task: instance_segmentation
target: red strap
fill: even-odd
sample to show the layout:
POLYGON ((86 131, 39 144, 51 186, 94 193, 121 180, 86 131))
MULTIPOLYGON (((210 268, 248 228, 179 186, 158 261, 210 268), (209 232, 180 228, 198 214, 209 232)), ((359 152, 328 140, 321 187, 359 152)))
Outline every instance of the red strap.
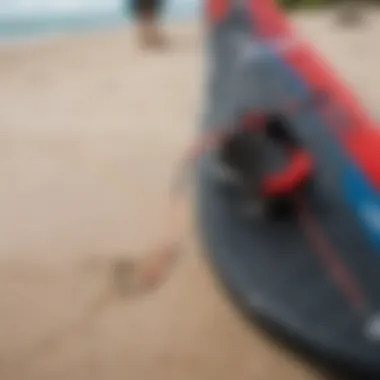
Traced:
POLYGON ((268 176, 264 181, 263 188, 263 192, 265 196, 273 197, 280 196, 289 195, 296 190, 307 181, 310 177, 314 168, 312 159, 306 151, 300 150, 295 150, 291 155, 291 159, 288 167, 284 170, 268 176))
MULTIPOLYGON (((271 197, 284 196, 289 195, 296 190, 307 181, 310 177, 314 168, 313 165, 313 161, 306 151, 298 149, 294 149, 290 151, 290 163, 285 169, 279 172, 269 175, 264 181, 262 189, 264 196, 271 197)), ((266 128, 266 115, 259 113, 250 113, 242 121, 242 129, 258 132, 266 128)))

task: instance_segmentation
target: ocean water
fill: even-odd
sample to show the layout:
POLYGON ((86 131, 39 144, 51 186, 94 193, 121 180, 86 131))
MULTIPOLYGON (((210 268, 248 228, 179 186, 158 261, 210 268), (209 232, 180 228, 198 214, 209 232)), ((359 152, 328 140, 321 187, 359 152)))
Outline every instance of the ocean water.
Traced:
MULTIPOLYGON (((117 28, 129 23, 131 19, 129 9, 129 2, 120 0, 0 0, 0 42, 5 41, 37 37, 43 35, 51 35, 84 30, 93 30, 103 28, 117 28)), ((201 16, 202 0, 168 0, 165 5, 163 18, 168 21, 177 21, 193 19, 201 16)))

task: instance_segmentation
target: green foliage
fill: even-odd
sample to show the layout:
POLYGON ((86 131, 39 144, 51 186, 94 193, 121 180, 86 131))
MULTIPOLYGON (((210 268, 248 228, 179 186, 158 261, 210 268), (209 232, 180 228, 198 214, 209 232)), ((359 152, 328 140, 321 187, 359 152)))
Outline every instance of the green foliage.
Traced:
MULTIPOLYGON (((344 0, 278 0, 279 3, 283 6, 288 9, 307 8, 315 8, 327 6, 337 4, 335 3, 346 1, 344 0)), ((357 0, 360 1, 362 0, 357 0)))

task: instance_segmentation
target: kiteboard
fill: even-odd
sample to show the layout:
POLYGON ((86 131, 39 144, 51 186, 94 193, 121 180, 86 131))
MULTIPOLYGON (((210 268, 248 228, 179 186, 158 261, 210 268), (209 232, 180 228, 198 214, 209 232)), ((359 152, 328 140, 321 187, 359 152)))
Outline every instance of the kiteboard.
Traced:
POLYGON ((251 219, 242 210, 236 193, 225 189, 212 169, 217 159, 213 153, 205 154, 201 160, 198 181, 198 216, 207 254, 213 266, 234 299, 252 316, 264 322, 278 333, 338 367, 363 374, 358 378, 380 378, 380 165, 380 137, 374 122, 354 94, 311 46, 297 35, 286 16, 273 0, 210 0, 207 4, 206 20, 208 29, 208 84, 207 103, 202 128, 204 134, 226 131, 236 125, 236 117, 243 112, 248 114, 269 113, 290 99, 297 101, 311 97, 316 92, 326 93, 326 101, 285 115, 289 126, 315 162, 313 180, 298 207, 288 218, 251 219))

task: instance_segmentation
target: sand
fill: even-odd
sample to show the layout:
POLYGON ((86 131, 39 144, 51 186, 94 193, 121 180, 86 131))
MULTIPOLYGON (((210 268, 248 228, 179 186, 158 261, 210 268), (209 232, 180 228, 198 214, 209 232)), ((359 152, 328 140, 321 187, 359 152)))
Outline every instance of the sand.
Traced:
MULTIPOLYGON (((192 139, 201 114, 203 80, 202 33, 201 26, 193 23, 169 28, 173 46, 164 53, 142 51, 136 47, 129 31, 125 30, 63 38, 20 46, 0 47, 0 211, 0 311, 0 376, 2 380, 118 380, 171 380, 250 379, 261 380, 282 379, 297 380, 320 379, 321 375, 267 338, 258 329, 249 327, 227 300, 203 258, 196 238, 189 239, 185 253, 167 282, 156 291, 143 297, 120 299, 110 296, 101 305, 92 305, 106 288, 108 261, 120 255, 135 255, 152 245, 164 220, 168 181, 182 152, 192 139)), ((330 15, 300 16, 296 18, 302 32, 313 40, 359 92, 371 110, 375 110, 380 93, 380 77, 376 70, 380 65, 380 16, 372 14, 366 27, 354 31, 336 29, 330 15)))

